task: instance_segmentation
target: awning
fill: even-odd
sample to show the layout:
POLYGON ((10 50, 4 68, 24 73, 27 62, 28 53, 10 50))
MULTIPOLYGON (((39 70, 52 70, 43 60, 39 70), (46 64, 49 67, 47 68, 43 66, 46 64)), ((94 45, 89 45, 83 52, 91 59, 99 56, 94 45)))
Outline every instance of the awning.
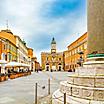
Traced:
POLYGON ((26 67, 30 67, 30 65, 22 63, 21 62, 21 66, 26 67))
POLYGON ((16 62, 10 62, 5 65, 7 67, 30 67, 30 65, 22 63, 16 62))
POLYGON ((21 66, 21 64, 17 62, 10 62, 5 65, 7 67, 12 67, 21 66))

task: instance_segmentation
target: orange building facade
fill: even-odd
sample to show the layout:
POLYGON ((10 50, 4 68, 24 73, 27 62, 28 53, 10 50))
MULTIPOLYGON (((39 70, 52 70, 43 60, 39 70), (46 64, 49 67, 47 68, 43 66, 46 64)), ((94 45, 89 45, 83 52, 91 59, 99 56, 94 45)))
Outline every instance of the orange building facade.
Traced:
POLYGON ((33 49, 32 48, 28 48, 28 57, 31 58, 33 57, 33 49))
POLYGON ((75 68, 81 65, 78 63, 82 63, 86 61, 87 53, 87 32, 84 34, 75 41, 72 43, 67 47, 69 49, 65 51, 64 52, 64 59, 65 63, 64 67, 66 68, 63 68, 67 71, 75 71, 75 68))
MULTIPOLYGON (((1 30, 0 33, 0 60, 4 60, 8 62, 6 63, 12 62, 16 61, 15 62, 23 63, 28 66, 30 70, 36 69, 35 68, 35 66, 38 67, 34 64, 38 61, 34 62, 36 61, 32 60, 33 56, 33 50, 32 48, 28 48, 25 41, 20 38, 19 36, 15 35, 8 29, 4 30, 1 30)), ((1 70, 0 72, 1 74, 1 70)))
POLYGON ((33 55, 33 49, 32 48, 28 48, 28 56, 30 67, 30 68, 33 72, 34 65, 34 61, 32 61, 33 55))
POLYGON ((17 53, 16 40, 13 34, 10 30, 2 30, 0 33, 0 59, 4 59, 9 62, 12 61, 17 61, 17 53))
POLYGON ((37 57, 33 57, 32 60, 32 67, 34 72, 41 70, 40 69, 40 64, 37 60, 37 57))

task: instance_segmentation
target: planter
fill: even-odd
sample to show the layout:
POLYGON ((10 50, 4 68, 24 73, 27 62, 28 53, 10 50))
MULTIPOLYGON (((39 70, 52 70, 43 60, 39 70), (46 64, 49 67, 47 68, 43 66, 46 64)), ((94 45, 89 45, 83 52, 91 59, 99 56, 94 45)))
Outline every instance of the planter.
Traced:
POLYGON ((16 78, 16 74, 13 73, 12 75, 11 73, 9 78, 11 79, 15 79, 16 78))
POLYGON ((5 75, 5 80, 8 80, 8 75, 5 75))
POLYGON ((5 76, 0 76, 0 82, 5 81, 5 76))
POLYGON ((31 75, 31 72, 28 72, 28 75, 31 75))
POLYGON ((31 74, 30 70, 29 72, 24 72, 12 73, 8 75, 10 79, 14 79, 19 77, 28 76, 26 75, 31 75, 31 74))
POLYGON ((2 74, 0 76, 0 82, 2 82, 8 80, 8 75, 2 74))

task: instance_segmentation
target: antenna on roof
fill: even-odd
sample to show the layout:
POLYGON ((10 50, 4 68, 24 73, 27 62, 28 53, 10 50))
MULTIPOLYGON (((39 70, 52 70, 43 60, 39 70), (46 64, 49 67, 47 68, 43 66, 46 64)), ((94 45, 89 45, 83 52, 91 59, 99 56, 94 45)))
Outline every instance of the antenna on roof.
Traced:
POLYGON ((8 20, 6 20, 6 26, 8 31, 8 26, 9 28, 8 24, 8 20))

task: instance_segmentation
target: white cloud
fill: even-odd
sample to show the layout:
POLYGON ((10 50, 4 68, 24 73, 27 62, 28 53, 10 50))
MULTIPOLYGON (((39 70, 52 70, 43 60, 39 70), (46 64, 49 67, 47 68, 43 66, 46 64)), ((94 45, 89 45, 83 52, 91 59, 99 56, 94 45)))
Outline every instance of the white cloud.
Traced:
MULTIPOLYGON (((30 47, 36 48, 36 52, 35 52, 38 57, 40 56, 40 51, 44 51, 41 49, 37 50, 36 44, 40 44, 38 43, 32 42, 32 46, 30 46, 30 40, 41 39, 42 36, 43 37, 47 37, 47 34, 49 34, 50 38, 54 36, 56 38, 57 42, 57 48, 60 50, 66 49, 66 46, 70 44, 70 42, 71 42, 76 39, 77 36, 78 38, 78 32, 81 36, 82 33, 86 32, 86 18, 85 14, 77 17, 78 16, 73 13, 71 14, 60 18, 52 19, 49 18, 49 21, 47 18, 41 17, 41 13, 46 11, 42 10, 46 4, 47 5, 52 4, 53 0, 4 0, 0 3, 2 3, 1 13, 2 15, 0 18, 0 23, 1 21, 0 27, 1 29, 4 28, 5 22, 2 22, 8 19, 9 23, 9 26, 11 30, 12 30, 14 34, 18 35, 25 39, 30 47), (38 38, 39 36, 40 38, 38 38), (36 39, 33 39, 34 38, 36 39)), ((44 40, 42 40, 43 42, 44 44, 44 40)), ((46 46, 49 47, 51 46, 46 46)), ((48 51, 47 48, 46 50, 48 51)), ((40 62, 40 57, 39 60, 40 62)))

